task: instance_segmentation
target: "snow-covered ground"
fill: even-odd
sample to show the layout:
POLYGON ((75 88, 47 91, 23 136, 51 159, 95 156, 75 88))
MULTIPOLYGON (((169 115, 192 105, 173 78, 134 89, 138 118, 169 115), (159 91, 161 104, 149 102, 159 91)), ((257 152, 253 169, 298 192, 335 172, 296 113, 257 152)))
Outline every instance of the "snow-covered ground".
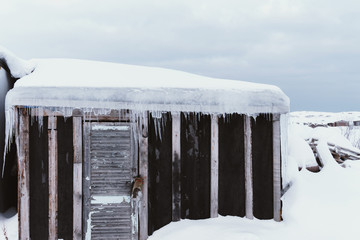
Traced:
POLYGON ((150 240, 170 239, 173 240, 199 240, 211 240, 226 239, 249 240, 277 240, 281 239, 286 240, 302 240, 306 239, 313 240, 322 240, 359 239, 360 233, 359 223, 360 219, 360 170, 350 169, 345 169, 338 166, 323 169, 320 173, 312 173, 305 170, 298 173, 294 180, 294 184, 291 189, 287 192, 283 199, 284 203, 283 213, 284 221, 279 224, 273 221, 251 220, 235 217, 221 217, 214 219, 203 220, 199 221, 184 220, 176 223, 172 223, 154 233, 150 240))
MULTIPOLYGON (((350 126, 336 127, 332 129, 338 129, 333 131, 340 131, 341 135, 345 136, 345 138, 349 140, 352 145, 360 149, 360 126, 355 126, 351 124, 355 121, 360 121, 360 112, 342 112, 338 113, 318 112, 308 112, 305 111, 301 112, 292 112, 290 115, 290 124, 295 125, 314 124, 327 125, 328 123, 332 123, 340 121, 345 121, 350 122, 350 126)), ((337 138, 336 136, 331 138, 337 138)), ((322 127, 318 129, 323 129, 322 127)), ((327 130, 329 133, 331 131, 327 130)), ((337 135, 338 133, 334 134, 337 135)))
MULTIPOLYGON (((288 169, 293 185, 283 197, 283 222, 278 223, 271 220, 250 220, 243 218, 228 216, 221 216, 215 219, 199 220, 183 220, 179 222, 172 223, 157 231, 148 239, 153 240, 193 240, 212 240, 225 239, 248 240, 277 240, 282 239, 301 240, 305 239, 316 240, 337 240, 341 239, 352 240, 359 239, 360 233, 360 162, 352 162, 346 161, 346 169, 337 164, 328 164, 318 173, 313 173, 306 170, 298 171, 298 165, 305 165, 309 162, 314 161, 314 157, 304 138, 316 137, 322 141, 328 141, 345 146, 351 147, 351 142, 344 137, 344 132, 339 128, 326 127, 311 128, 303 124, 306 121, 300 121, 301 118, 296 116, 297 113, 292 113, 290 118, 289 135, 289 160, 288 169)), ((0 216, 0 228, 5 229, 9 240, 17 238, 17 214, 12 217, 0 216)), ((310 116, 314 113, 301 113, 300 115, 310 116)), ((3 230, 0 233, 0 239, 4 239, 3 230)), ((312 120, 323 122, 315 116, 312 120)), ((14 210, 11 210, 7 215, 12 215, 14 210)), ((353 134, 355 139, 359 135, 353 134)), ((310 120, 309 117, 302 119, 310 120)))
POLYGON ((0 214, 0 239, 3 240, 14 240, 18 239, 18 226, 17 228, 18 220, 18 216, 15 209, 9 209, 8 211, 3 214, 0 214))

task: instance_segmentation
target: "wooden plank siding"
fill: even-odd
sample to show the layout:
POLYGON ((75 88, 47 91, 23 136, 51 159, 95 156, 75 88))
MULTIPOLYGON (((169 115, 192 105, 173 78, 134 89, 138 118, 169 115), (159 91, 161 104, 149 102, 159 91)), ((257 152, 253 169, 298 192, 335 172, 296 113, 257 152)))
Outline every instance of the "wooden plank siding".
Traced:
POLYGON ((181 164, 180 182, 181 186, 181 219, 205 219, 210 217, 210 198, 211 156, 211 116, 199 113, 189 113, 185 114, 181 114, 181 134, 180 138, 181 146, 180 152, 181 158, 180 160, 181 164))
POLYGON ((218 189, 219 175, 219 120, 218 116, 213 114, 211 117, 211 165, 210 182, 211 180, 210 186, 211 190, 210 191, 210 217, 213 218, 218 217, 218 195, 219 187, 218 189))
POLYGON ((91 235, 90 221, 89 217, 90 211, 90 206, 91 202, 90 197, 90 163, 91 159, 90 152, 90 137, 91 123, 89 122, 84 122, 83 125, 83 170, 82 185, 83 183, 82 192, 83 197, 82 200, 82 207, 83 211, 82 218, 83 216, 82 223, 82 233, 83 239, 90 239, 91 235))
POLYGON ((44 112, 46 116, 40 121, 38 117, 30 118, 26 109, 19 109, 18 123, 21 130, 17 129, 19 156, 18 191, 19 197, 19 239, 100 239, 104 237, 111 239, 145 240, 157 230, 171 222, 183 219, 203 219, 225 215, 281 221, 281 141, 280 114, 260 114, 256 118, 240 114, 213 115, 198 113, 164 112, 155 116, 151 113, 145 112, 134 119, 128 110, 120 111, 112 111, 108 118, 104 114, 99 121, 93 116, 84 120, 81 111, 74 111, 74 116, 66 120, 62 115, 52 115, 50 110, 44 112), (139 202, 130 195, 134 178, 139 176, 144 180, 139 202), (104 199, 109 196, 116 202, 107 203, 104 199), (120 197, 124 200, 119 203, 115 197, 120 197))
POLYGON ((160 118, 149 115, 148 136, 148 209, 148 234, 150 235, 155 231, 168 224, 172 221, 172 155, 172 115, 168 112, 162 114, 160 118))
POLYGON ((82 125, 82 117, 73 117, 73 144, 74 148, 73 157, 73 236, 72 234, 74 240, 78 240, 82 239, 82 225, 81 227, 82 221, 82 169, 83 155, 82 140, 83 136, 82 125))
POLYGON ((256 118, 251 118, 252 146, 253 193, 253 213, 255 218, 262 219, 273 219, 274 215, 274 211, 273 207, 274 202, 273 165, 274 167, 273 158, 273 129, 272 114, 260 114, 256 118))
POLYGON ((48 140, 49 162, 49 235, 48 240, 58 240, 58 223, 57 219, 58 207, 58 155, 57 128, 56 130, 57 124, 57 117, 49 117, 48 126, 48 140))
POLYGON ((46 117, 41 120, 34 116, 31 116, 30 123, 31 121, 29 135, 30 142, 29 155, 30 177, 30 239, 48 239, 49 235, 49 165, 48 134, 48 117, 46 117))
POLYGON ((172 221, 179 221, 181 218, 181 123, 180 114, 174 112, 172 115, 172 221))
POLYGON ((252 219, 253 219, 253 182, 252 161, 252 143, 251 124, 251 120, 249 116, 245 116, 244 125, 244 139, 245 163, 244 168, 245 166, 245 189, 246 193, 245 194, 246 200, 245 204, 246 208, 245 214, 247 218, 252 219))
POLYGON ((244 115, 236 114, 227 114, 219 118, 219 214, 225 216, 227 215, 245 217, 245 157, 244 153, 245 149, 244 138, 244 115))
POLYGON ((146 240, 148 236, 148 215, 149 217, 148 210, 148 173, 149 169, 148 162, 148 137, 149 131, 148 126, 149 124, 148 113, 146 113, 139 122, 139 127, 138 125, 139 133, 139 144, 140 144, 139 148, 140 152, 139 157, 139 175, 142 177, 143 181, 141 200, 139 204, 139 240, 146 240))
POLYGON ((274 212, 274 220, 278 222, 281 221, 281 144, 280 115, 278 114, 274 114, 273 117, 273 174, 274 194, 273 192, 274 198, 274 204, 273 208, 274 212))
MULTIPOLYGON (((74 155, 73 132, 73 117, 64 118, 66 117, 57 117, 57 131, 58 153, 58 239, 73 239, 73 178, 74 174, 73 172, 74 166, 73 161, 74 155)), ((81 203, 80 208, 81 210, 81 203)))
POLYGON ((19 140, 18 145, 19 152, 18 167, 18 194, 19 202, 18 200, 19 218, 19 239, 24 240, 30 239, 30 200, 29 193, 30 189, 29 168, 29 115, 25 109, 19 109, 19 127, 21 131, 18 131, 18 136, 19 140))

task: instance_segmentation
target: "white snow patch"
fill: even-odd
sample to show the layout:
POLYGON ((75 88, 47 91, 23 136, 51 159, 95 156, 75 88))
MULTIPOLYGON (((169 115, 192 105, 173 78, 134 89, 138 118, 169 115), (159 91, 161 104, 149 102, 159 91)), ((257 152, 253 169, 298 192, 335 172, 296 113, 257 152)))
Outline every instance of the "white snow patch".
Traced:
POLYGON ((12 209, 7 210, 4 214, 0 214, 0 240, 7 240, 5 237, 5 233, 8 240, 14 240, 18 239, 18 214, 16 214, 16 209, 10 208, 12 209))
POLYGON ((315 158, 314 154, 308 143, 302 138, 299 136, 295 134, 289 134, 289 155, 295 159, 296 159, 298 166, 302 168, 310 167, 318 165, 315 158))
POLYGON ((131 199, 131 197, 129 196, 93 196, 93 199, 91 201, 92 204, 113 204, 126 202, 124 203, 130 203, 131 199))
POLYGON ((35 62, 33 61, 26 61, 17 57, 10 51, 4 47, 0 46, 0 59, 4 59, 6 62, 10 71, 11 76, 15 78, 21 78, 29 74, 34 71, 35 67, 35 62))
POLYGON ((110 130, 125 131, 129 130, 130 127, 128 126, 118 126, 98 125, 94 125, 93 127, 92 125, 92 130, 97 131, 106 131, 110 130))
POLYGON ((335 166, 333 167, 337 166, 339 167, 331 153, 330 153, 328 145, 326 141, 322 139, 323 140, 318 141, 316 148, 317 152, 319 155, 320 160, 322 163, 324 167, 328 167, 330 165, 335 166))

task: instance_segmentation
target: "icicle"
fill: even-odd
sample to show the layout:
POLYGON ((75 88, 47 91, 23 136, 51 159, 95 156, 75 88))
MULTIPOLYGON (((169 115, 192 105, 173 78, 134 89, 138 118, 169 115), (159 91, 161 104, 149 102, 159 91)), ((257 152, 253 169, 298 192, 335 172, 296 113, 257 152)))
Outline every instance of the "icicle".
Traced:
POLYGON ((13 142, 13 140, 15 133, 15 123, 16 115, 14 107, 12 107, 5 110, 5 145, 3 155, 3 166, 1 171, 1 175, 3 178, 6 162, 6 156, 9 151, 10 151, 10 147, 13 142))
POLYGON ((162 130, 161 125, 162 118, 161 120, 161 118, 159 119, 154 120, 156 121, 157 128, 156 126, 157 130, 157 134, 161 142, 162 140, 161 128, 162 130))
POLYGON ((233 114, 224 114, 225 116, 225 123, 230 123, 232 115, 233 114))

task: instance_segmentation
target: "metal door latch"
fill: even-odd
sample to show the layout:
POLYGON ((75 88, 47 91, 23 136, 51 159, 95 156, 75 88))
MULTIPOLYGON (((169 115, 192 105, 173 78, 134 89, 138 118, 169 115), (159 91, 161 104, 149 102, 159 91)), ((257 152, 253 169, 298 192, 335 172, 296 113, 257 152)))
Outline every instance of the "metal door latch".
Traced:
POLYGON ((138 198, 136 197, 141 196, 141 192, 143 184, 144 181, 142 177, 138 176, 140 177, 135 177, 133 184, 132 191, 132 198, 138 198))

